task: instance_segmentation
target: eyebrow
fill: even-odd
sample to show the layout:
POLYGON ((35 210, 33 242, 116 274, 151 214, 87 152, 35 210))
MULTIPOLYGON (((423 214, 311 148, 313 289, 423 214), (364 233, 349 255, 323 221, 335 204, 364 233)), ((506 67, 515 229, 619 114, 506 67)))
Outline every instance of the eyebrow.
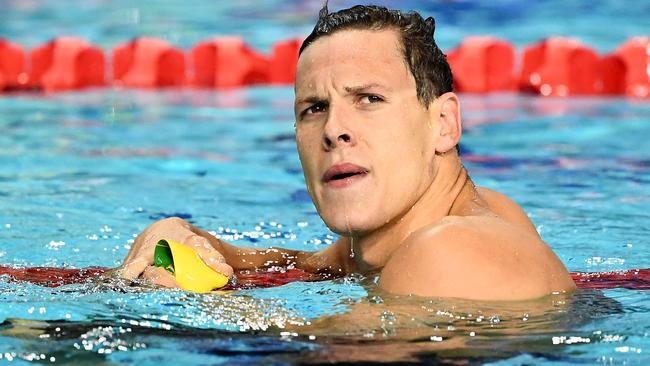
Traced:
POLYGON ((356 94, 364 92, 368 90, 369 89, 377 88, 382 89, 388 91, 392 91, 392 89, 378 83, 368 83, 370 84, 365 84, 358 86, 348 86, 344 87, 344 89, 347 93, 352 94, 356 94))
MULTIPOLYGON (((378 83, 370 83, 357 86, 347 86, 343 88, 348 94, 357 94, 362 93, 374 88, 382 89, 386 91, 393 91, 390 87, 385 86, 378 83)), ((326 101, 326 98, 321 97, 313 95, 307 97, 296 100, 295 105, 305 104, 303 103, 314 104, 326 101)))
POLYGON ((296 101, 295 105, 297 105, 305 103, 313 104, 325 101, 325 98, 320 97, 316 96, 307 96, 309 97, 302 98, 296 101))

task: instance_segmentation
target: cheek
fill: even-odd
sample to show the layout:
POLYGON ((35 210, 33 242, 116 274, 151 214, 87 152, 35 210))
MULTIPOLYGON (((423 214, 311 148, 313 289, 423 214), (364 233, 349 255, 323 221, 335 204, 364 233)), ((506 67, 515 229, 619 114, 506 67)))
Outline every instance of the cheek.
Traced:
POLYGON ((319 153, 317 144, 319 142, 314 138, 314 134, 309 131, 296 130, 296 143, 299 156, 305 178, 307 184, 310 185, 314 179, 314 175, 317 168, 318 156, 319 153))
POLYGON ((297 129, 296 132, 296 144, 301 162, 304 166, 311 160, 313 160, 314 151, 314 139, 308 131, 301 130, 297 129))
POLYGON ((419 192, 424 179, 428 179, 430 152, 431 148, 427 147, 428 141, 422 134, 426 132, 421 129, 413 129, 405 130, 394 131, 390 140, 386 144, 385 149, 382 148, 381 165, 386 185, 385 189, 391 190, 389 194, 395 197, 401 197, 410 196, 419 192))
POLYGON ((408 171, 412 165, 419 161, 424 154, 423 147, 424 144, 421 142, 422 136, 418 135, 419 132, 406 129, 396 129, 388 132, 379 142, 380 146, 374 149, 379 153, 378 162, 392 173, 391 175, 401 175, 404 171, 408 171))

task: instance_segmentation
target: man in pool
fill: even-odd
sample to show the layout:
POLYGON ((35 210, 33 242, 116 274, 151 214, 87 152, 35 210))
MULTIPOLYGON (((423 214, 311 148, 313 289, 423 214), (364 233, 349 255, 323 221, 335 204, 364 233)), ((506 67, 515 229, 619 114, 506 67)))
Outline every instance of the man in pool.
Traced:
POLYGON ((207 264, 231 277, 234 270, 291 265, 309 272, 328 272, 336 274, 381 272, 379 286, 390 293, 486 300, 522 300, 574 289, 575 285, 563 264, 539 236, 534 226, 519 205, 500 193, 474 185, 460 159, 457 145, 461 135, 460 99, 452 91, 452 75, 445 57, 433 39, 435 25, 433 18, 423 19, 418 13, 404 13, 373 6, 357 6, 330 14, 326 6, 321 10, 316 26, 301 47, 295 82, 295 123, 296 141, 308 191, 324 223, 341 238, 319 253, 273 248, 263 250, 235 247, 178 218, 169 218, 154 223, 138 236, 120 271, 123 277, 131 279, 142 276, 162 285, 175 287, 174 278, 164 269, 152 266, 155 245, 160 238, 175 240, 195 248, 207 264))

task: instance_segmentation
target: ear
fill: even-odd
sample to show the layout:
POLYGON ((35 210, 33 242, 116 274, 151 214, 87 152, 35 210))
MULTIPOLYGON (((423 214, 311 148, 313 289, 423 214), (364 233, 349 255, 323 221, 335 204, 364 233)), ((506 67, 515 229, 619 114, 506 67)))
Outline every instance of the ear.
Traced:
POLYGON ((438 123, 439 127, 439 135, 435 137, 435 149, 436 153, 445 153, 455 147, 458 143, 462 134, 462 128, 460 106, 460 102, 458 97, 455 93, 449 92, 437 98, 432 104, 438 104, 431 106, 430 111, 433 115, 431 116, 432 120, 438 123))

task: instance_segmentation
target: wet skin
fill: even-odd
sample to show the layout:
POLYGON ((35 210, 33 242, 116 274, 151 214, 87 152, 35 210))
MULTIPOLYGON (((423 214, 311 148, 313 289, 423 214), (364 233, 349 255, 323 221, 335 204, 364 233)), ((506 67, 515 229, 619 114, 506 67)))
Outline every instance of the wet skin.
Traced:
POLYGON ((516 300, 540 297, 551 293, 574 290, 575 286, 563 264, 541 239, 523 210, 506 196, 488 189, 475 187, 463 166, 455 148, 461 136, 460 100, 454 93, 443 94, 425 107, 417 98, 415 81, 403 58, 397 32, 389 30, 344 30, 320 38, 305 49, 298 62, 295 91, 296 140, 308 190, 318 212, 328 227, 341 236, 338 241, 320 252, 305 252, 274 248, 259 250, 235 247, 180 219, 166 219, 153 224, 138 237, 122 268, 121 274, 129 279, 143 274, 160 285, 175 286, 173 278, 163 270, 151 266, 155 243, 160 237, 180 241, 196 248, 207 263, 224 274, 232 275, 233 271, 267 266, 292 264, 307 271, 342 273, 381 271, 380 287, 391 293, 487 300, 516 300))

